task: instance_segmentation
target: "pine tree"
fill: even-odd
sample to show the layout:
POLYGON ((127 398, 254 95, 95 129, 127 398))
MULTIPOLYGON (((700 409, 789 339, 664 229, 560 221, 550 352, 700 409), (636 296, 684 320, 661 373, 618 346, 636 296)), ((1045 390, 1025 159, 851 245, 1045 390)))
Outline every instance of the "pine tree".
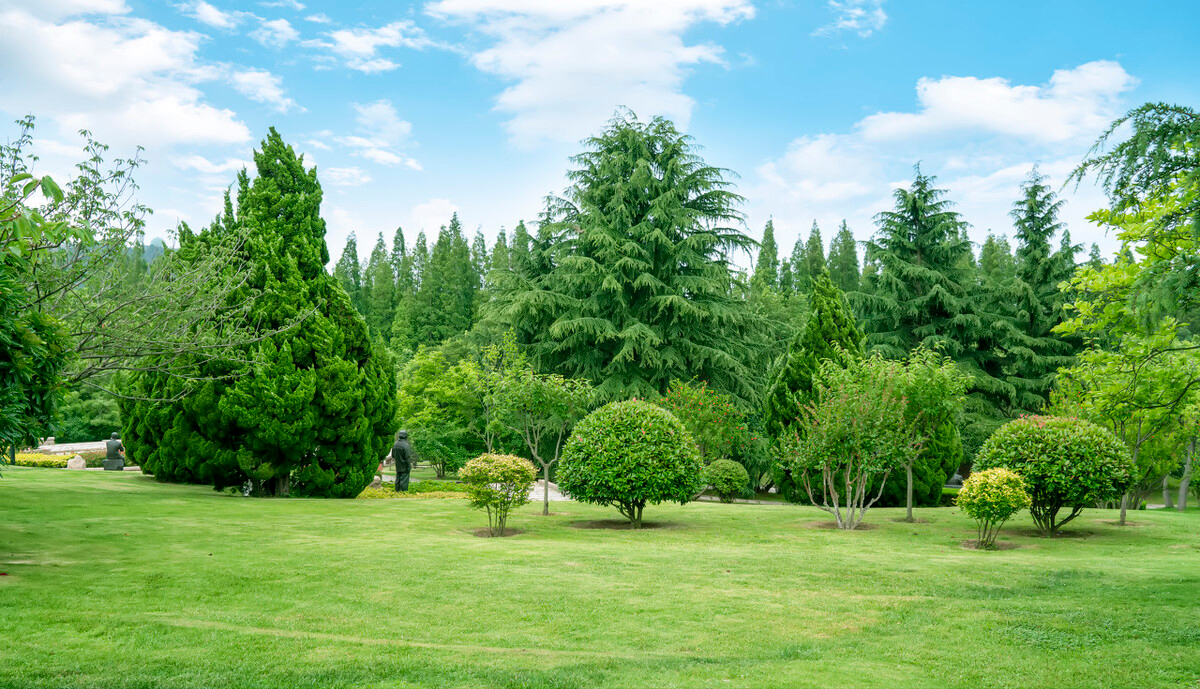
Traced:
POLYGON ((370 482, 395 430, 396 385, 390 356, 373 346, 365 324, 334 277, 324 271, 328 258, 324 223, 319 214, 322 192, 316 176, 272 128, 254 157, 257 175, 252 184, 246 171, 239 172, 236 217, 231 203, 207 232, 181 240, 181 251, 199 251, 203 244, 227 240, 231 229, 246 235, 242 250, 247 272, 239 299, 251 297, 253 319, 269 335, 224 362, 199 364, 194 381, 152 372, 135 374, 129 382, 134 397, 165 400, 187 389, 175 402, 137 402, 122 405, 125 442, 132 457, 161 480, 210 483, 220 488, 249 482, 255 495, 295 494, 332 497, 354 497, 370 482))
POLYGON ((777 244, 775 243, 773 220, 768 220, 763 231, 763 235, 751 283, 752 287, 759 292, 766 290, 776 290, 778 286, 779 265, 777 244))
POLYGON ((858 292, 860 285, 860 273, 857 244, 852 233, 849 229, 844 219, 831 245, 828 260, 829 271, 831 280, 843 293, 858 292))
POLYGON ((806 273, 812 281, 823 272, 827 272, 827 268, 822 237, 817 223, 814 219, 804 251, 804 260, 806 273))
MULTIPOLYGON (((508 271, 510 267, 509 250, 505 229, 501 228, 493 245, 489 259, 490 272, 500 275, 508 271)), ((489 282, 494 285, 499 278, 497 277, 490 277, 489 282)))
POLYGON ((808 270, 808 265, 805 259, 805 244, 802 236, 798 235, 791 254, 788 260, 791 266, 794 292, 807 294, 811 289, 813 276, 808 270))
POLYGON ((1092 243, 1089 253, 1089 257, 1086 265, 1090 268, 1097 270, 1104 266, 1105 262, 1099 246, 1095 243, 1092 243))
POLYGON ((729 190, 722 170, 704 165, 689 140, 661 117, 644 123, 629 115, 612 122, 601 134, 588 140, 588 150, 572 159, 577 167, 568 174, 573 185, 551 207, 550 226, 557 238, 552 254, 559 262, 530 288, 516 295, 506 315, 519 328, 548 317, 552 324, 546 329, 528 328, 533 358, 555 372, 596 381, 600 400, 654 397, 664 392, 671 380, 700 378, 715 388, 747 400, 757 397, 755 372, 744 363, 753 358, 748 331, 757 326, 731 294, 735 281, 726 255, 752 246, 754 241, 729 226, 741 219, 736 207, 743 199, 729 190))
MULTIPOLYGON (((416 343, 436 344, 468 330, 473 322, 476 294, 479 288, 479 281, 472 261, 470 248, 463 234, 457 214, 453 214, 449 225, 442 227, 422 273, 418 291, 409 315, 412 325, 412 341, 416 343)), ((417 254, 423 245, 423 235, 418 238, 417 254)))
POLYGON ((337 280, 350 299, 355 308, 362 313, 362 297, 361 293, 362 273, 359 261, 356 235, 352 232, 347 238, 345 246, 341 256, 335 266, 334 275, 337 280))
POLYGON ((366 278, 364 282, 369 288, 364 298, 365 316, 368 325, 374 333, 387 333, 393 324, 395 313, 395 290, 393 265, 383 233, 380 232, 366 267, 366 278))
POLYGON ((422 231, 418 233, 412 254, 412 272, 414 279, 413 289, 414 293, 419 289, 428 268, 429 258, 429 252, 425 233, 422 231))
POLYGON ((792 270, 792 265, 790 260, 784 259, 780 264, 778 281, 780 295, 786 297, 790 297, 794 295, 796 291, 794 278, 792 270))
POLYGON ((998 237, 990 232, 981 248, 978 263, 979 273, 982 278, 994 285, 1003 285, 1016 276, 1016 265, 1009 242, 1003 235, 998 237))
POLYGON ((402 284, 408 257, 408 253, 406 249, 406 242, 402 228, 397 227, 393 237, 390 259, 390 263, 392 267, 394 276, 394 283, 398 286, 402 284))
POLYGON ((477 290, 484 287, 486 277, 490 271, 490 259, 485 239, 481 230, 476 231, 471 248, 471 261, 477 290))
POLYGON ((532 267, 530 253, 531 238, 522 219, 515 227, 509 253, 509 265, 511 270, 519 276, 528 277, 532 276, 532 267))

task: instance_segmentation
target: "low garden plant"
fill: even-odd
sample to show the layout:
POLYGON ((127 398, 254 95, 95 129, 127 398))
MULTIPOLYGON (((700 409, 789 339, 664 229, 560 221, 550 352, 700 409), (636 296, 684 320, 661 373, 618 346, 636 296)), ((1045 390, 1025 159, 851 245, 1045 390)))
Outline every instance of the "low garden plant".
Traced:
POLYGON ((637 529, 641 529, 643 510, 646 505, 667 502, 690 502, 704 488, 703 465, 696 444, 681 422, 667 410, 643 401, 633 400, 611 403, 593 412, 579 423, 565 446, 559 474, 559 488, 576 500, 587 503, 614 506, 637 529))
POLYGON ((1020 510, 1029 508, 1031 500, 1021 476, 1010 470, 997 467, 973 473, 964 483, 957 497, 957 504, 963 512, 977 522, 978 531, 977 546, 981 549, 994 549, 996 535, 1003 524, 1020 510))
POLYGON ((508 454, 484 454, 469 461, 459 472, 459 476, 466 485, 468 498, 473 508, 487 510, 490 536, 504 536, 508 516, 511 510, 529 502, 529 492, 536 478, 533 466, 528 460, 508 454))
POLYGON ((1070 417, 1026 416, 1010 422, 1001 427, 984 443, 975 459, 974 471, 1005 467, 1021 475, 1031 499, 1030 513, 1039 531, 1048 536, 1056 534, 1063 526, 1077 517, 1084 508, 1100 502, 1120 499, 1133 481, 1133 465, 1128 448, 1109 431, 1085 420, 1070 417), (1059 518, 1062 510, 1070 510, 1065 517, 1059 518))
POLYGON ((705 470, 706 481, 722 502, 731 503, 733 499, 748 492, 750 477, 744 466, 737 462, 726 459, 720 459, 711 463, 705 470))

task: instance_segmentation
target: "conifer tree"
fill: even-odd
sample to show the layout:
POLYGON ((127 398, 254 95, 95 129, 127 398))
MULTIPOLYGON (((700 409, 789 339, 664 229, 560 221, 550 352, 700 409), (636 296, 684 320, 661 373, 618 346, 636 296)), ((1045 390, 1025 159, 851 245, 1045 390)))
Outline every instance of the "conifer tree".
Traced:
POLYGON ((515 227, 509 253, 509 267, 516 275, 528 278, 532 276, 532 265, 530 255, 530 247, 532 240, 522 219, 515 227))
POLYGON ((1089 257, 1086 265, 1090 268, 1097 270, 1105 265, 1104 259, 1098 244, 1092 243, 1089 253, 1089 257))
POLYGON ((811 289, 812 275, 808 270, 808 265, 805 259, 805 244, 802 236, 798 235, 791 254, 788 260, 790 263, 794 289, 798 293, 808 293, 811 289))
MULTIPOLYGON (((508 271, 510 266, 509 253, 509 249, 505 229, 501 228, 493 245, 489 259, 490 272, 500 275, 508 271)), ((493 277, 488 280, 494 285, 499 278, 493 277)))
POLYGON ((984 283, 998 286, 1003 285, 1016 276, 1016 265, 1009 242, 1003 235, 999 236, 989 233, 980 251, 978 266, 980 275, 984 283))
POLYGON ((362 312, 362 297, 361 293, 362 271, 359 261, 356 235, 352 232, 347 238, 342 254, 335 266, 334 275, 338 282, 346 293, 356 309, 362 312))
POLYGON ((843 293, 858 292, 860 284, 860 273, 857 244, 852 233, 849 229, 844 219, 831 245, 828 260, 829 271, 831 280, 843 293))
POLYGON ((486 278, 490 270, 490 259, 485 239, 481 230, 477 230, 472 243, 471 250, 471 262, 477 287, 476 289, 482 289, 486 278))
POLYGON ((373 346, 365 324, 334 277, 324 271, 329 258, 325 240, 325 224, 319 214, 322 192, 316 176, 272 128, 254 157, 256 176, 252 184, 245 169, 238 175, 236 216, 231 203, 208 231, 184 240, 190 244, 221 241, 223 233, 235 230, 248 237, 241 248, 248 271, 239 298, 251 297, 253 321, 261 327, 265 339, 245 344, 246 350, 221 363, 200 363, 194 379, 187 381, 153 371, 135 374, 129 382, 132 398, 176 401, 130 402, 121 405, 126 445, 134 460, 161 480, 209 483, 219 488, 249 483, 255 496, 295 494, 332 497, 354 497, 370 482, 395 430, 396 390, 394 369, 387 353, 373 346))
POLYGON ((374 333, 385 333, 391 328, 395 313, 395 290, 393 265, 383 233, 380 232, 368 262, 364 283, 369 287, 364 299, 365 315, 368 325, 374 333))
POLYGON ((796 290, 791 261, 787 259, 780 261, 778 283, 781 296, 790 297, 795 294, 796 290))
POLYGON ((819 275, 827 270, 823 241, 817 222, 814 220, 811 228, 809 237, 804 249, 804 261, 807 275, 813 280, 819 275))
POLYGON ((653 397, 664 392, 671 380, 700 378, 716 389, 746 400, 757 398, 756 375, 745 363, 754 357, 748 332, 757 326, 732 295, 734 280, 727 255, 753 246, 753 240, 729 226, 742 218, 735 208, 743 200, 729 189, 722 170, 705 165, 690 143, 669 121, 659 118, 643 123, 630 114, 612 121, 602 133, 588 140, 588 150, 572 159, 577 167, 568 174, 572 184, 551 206, 548 228, 556 239, 552 258, 558 262, 530 288, 516 295, 506 313, 518 328, 547 317, 552 322, 548 328, 528 328, 533 358, 555 372, 594 380, 599 400, 653 397))
POLYGON ((757 260, 751 282, 752 287, 757 291, 774 290, 778 289, 778 281, 779 265, 777 245, 774 236, 773 220, 768 220, 763 231, 763 238, 761 242, 757 260))

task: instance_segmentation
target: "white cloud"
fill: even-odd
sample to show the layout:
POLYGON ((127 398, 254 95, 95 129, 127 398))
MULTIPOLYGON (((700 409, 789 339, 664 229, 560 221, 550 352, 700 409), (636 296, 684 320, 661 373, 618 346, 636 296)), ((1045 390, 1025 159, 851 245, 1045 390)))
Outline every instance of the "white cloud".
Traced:
POLYGON ((359 186, 370 182, 372 178, 364 171, 357 167, 350 167, 340 168, 334 167, 323 170, 321 174, 324 181, 334 186, 359 186))
POLYGON ((828 7, 836 15, 832 22, 816 29, 812 34, 819 36, 832 36, 847 31, 853 32, 864 38, 883 28, 887 20, 887 15, 883 8, 884 0, 829 0, 828 7))
POLYGON ((172 159, 173 164, 180 169, 193 170, 206 175, 219 175, 238 171, 244 168, 253 170, 254 164, 247 160, 230 157, 220 162, 214 162, 201 155, 187 155, 172 159))
POLYGON ((266 1, 258 3, 262 6, 270 8, 285 8, 297 11, 302 11, 305 9, 306 5, 296 0, 274 0, 272 1, 266 1))
POLYGON ((662 0, 654 3, 635 0, 577 0, 571 3, 548 0, 440 0, 426 8, 431 15, 449 21, 463 22, 493 41, 490 47, 474 53, 471 59, 478 69, 513 83, 498 96, 495 109, 511 116, 506 126, 514 142, 527 146, 547 139, 574 142, 599 128, 619 106, 628 106, 641 116, 666 115, 686 130, 695 101, 681 91, 690 67, 704 63, 723 64, 723 48, 712 43, 686 44, 683 37, 688 30, 706 23, 725 25, 755 16, 751 0, 662 0))
MULTIPOLYGON (((459 206, 444 198, 432 198, 413 207, 409 222, 405 227, 425 232, 428 236, 436 232, 441 226, 449 223, 451 216, 459 210, 459 206)), ((429 237, 431 242, 433 237, 429 237)))
MULTIPOLYGON (((405 48, 421 50, 438 44, 427 37, 422 29, 410 21, 397 21, 377 28, 365 28, 339 29, 326 34, 328 40, 306 41, 307 46, 326 49, 341 60, 342 64, 352 69, 366 73, 373 73, 394 70, 402 65, 378 54, 382 48, 405 48)), ((312 22, 322 20, 309 18, 312 22)), ((327 21, 327 17, 319 15, 327 21)))
POLYGON ((234 88, 240 93, 253 101, 270 105, 278 112, 285 113, 298 106, 292 98, 286 96, 286 92, 283 88, 281 77, 271 74, 268 70, 248 69, 242 71, 234 72, 231 77, 234 88))
POLYGON ((914 113, 889 112, 871 115, 858 124, 865 139, 883 141, 922 136, 943 137, 949 133, 982 131, 1013 137, 1051 142, 1061 142, 1092 136, 1110 122, 1121 95, 1137 83, 1117 62, 1096 60, 1073 69, 1055 71, 1047 85, 1013 85, 1003 78, 943 77, 935 80, 922 77, 917 86, 918 101, 921 109, 914 113))
POLYGON ((112 16, 96 24, 80 18, 51 22, 20 9, 0 10, 0 25, 7 27, 6 39, 0 42, 0 64, 24 64, 24 69, 10 71, 4 89, 0 89, 0 109, 11 114, 33 112, 56 123, 63 133, 86 127, 101 140, 119 148, 187 143, 238 143, 250 139, 250 132, 231 110, 210 105, 196 85, 217 77, 221 70, 199 62, 197 55, 202 36, 189 31, 174 31, 142 19, 112 16))
MULTIPOLYGON (((918 87, 918 111, 871 114, 856 123, 850 133, 802 136, 792 141, 785 152, 759 166, 755 183, 745 194, 754 201, 751 213, 755 223, 772 213, 784 247, 798 234, 804 234, 815 217, 827 238, 843 217, 861 240, 873 235, 873 215, 892 206, 891 190, 910 182, 913 164, 920 162, 924 173, 934 175, 972 227, 972 239, 981 242, 989 230, 1012 234, 1008 210, 1019 195, 1019 186, 1036 163, 1057 190, 1097 136, 1122 110, 1122 95, 1136 82, 1118 63, 1101 61, 1055 72, 1046 85, 1018 85, 997 78, 953 77, 920 80, 918 87)), ((1101 231, 1087 223, 1084 216, 1104 204, 1099 189, 1069 187, 1060 191, 1066 203, 1062 216, 1076 239, 1111 244, 1101 231)))
POLYGON ((299 34, 286 19, 276 19, 274 20, 261 20, 260 26, 248 35, 265 47, 281 49, 291 42, 299 38, 299 34))
POLYGON ((358 135, 331 136, 337 143, 353 150, 351 154, 383 165, 392 166, 403 165, 417 171, 423 170, 418 161, 394 150, 408 142, 413 127, 410 122, 400 119, 396 110, 390 101, 384 99, 372 103, 352 105, 356 113, 358 135))
POLYGON ((235 29, 244 19, 254 16, 250 13, 241 11, 224 11, 203 0, 182 4, 181 9, 189 16, 202 23, 217 29, 228 30, 235 29))
POLYGON ((25 10, 39 17, 50 20, 54 20, 81 15, 97 14, 102 15, 117 15, 129 13, 130 9, 123 0, 40 0, 39 2, 23 3, 25 10))
POLYGON ((318 13, 309 15, 304 18, 307 21, 320 24, 328 24, 332 22, 331 18, 324 13, 318 13))

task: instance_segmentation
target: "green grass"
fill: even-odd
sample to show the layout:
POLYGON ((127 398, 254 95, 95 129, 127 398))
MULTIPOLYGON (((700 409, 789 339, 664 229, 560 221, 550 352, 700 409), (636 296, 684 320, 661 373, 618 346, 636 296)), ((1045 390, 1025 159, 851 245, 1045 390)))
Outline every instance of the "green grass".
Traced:
POLYGON ((136 474, 10 468, 0 480, 0 595, 0 687, 407 687, 411 686, 572 687, 623 686, 1196 687, 1200 671, 1200 512, 1138 511, 1124 530, 1101 522, 1112 514, 1090 511, 1071 525, 1090 537, 1047 540, 1021 534, 1031 523, 1023 516, 1000 536, 1021 548, 998 552, 964 551, 958 543, 973 536, 972 525, 952 508, 918 510, 924 524, 895 523, 902 510, 876 510, 867 515, 874 530, 847 533, 810 526, 826 517, 812 508, 705 503, 647 508, 647 519, 665 526, 639 532, 575 528, 576 522, 616 517, 615 511, 562 502, 548 519, 527 505, 509 521, 524 534, 499 540, 472 535, 486 520, 462 501, 246 499, 200 487, 163 485, 136 474))

